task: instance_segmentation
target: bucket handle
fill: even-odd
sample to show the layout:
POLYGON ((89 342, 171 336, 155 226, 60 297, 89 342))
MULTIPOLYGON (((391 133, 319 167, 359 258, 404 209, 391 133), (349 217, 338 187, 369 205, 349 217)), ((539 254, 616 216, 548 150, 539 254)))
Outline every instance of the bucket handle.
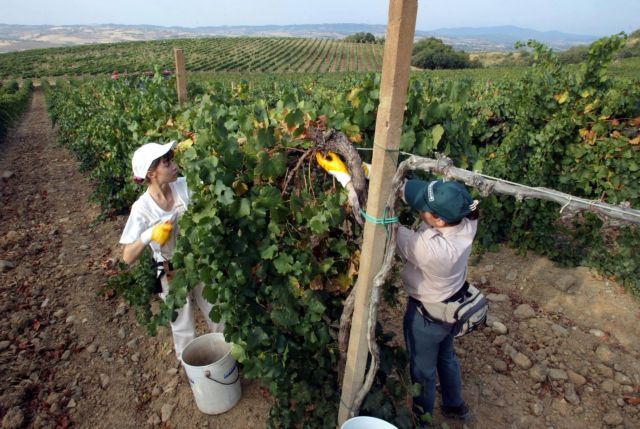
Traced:
POLYGON ((236 371, 237 377, 236 375, 236 379, 233 382, 227 383, 216 380, 215 379, 211 377, 211 373, 209 370, 205 370, 204 373, 205 377, 210 380, 222 385, 226 385, 227 386, 235 384, 239 379, 239 371, 237 367, 237 362, 232 369, 231 372, 236 371))

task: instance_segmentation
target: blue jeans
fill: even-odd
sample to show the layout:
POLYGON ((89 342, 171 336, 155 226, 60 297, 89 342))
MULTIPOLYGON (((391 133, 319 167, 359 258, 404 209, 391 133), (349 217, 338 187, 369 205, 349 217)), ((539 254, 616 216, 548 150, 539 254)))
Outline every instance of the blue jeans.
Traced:
POLYGON ((410 370, 413 383, 419 383, 422 388, 420 395, 414 398, 414 410, 419 413, 421 407, 423 413, 427 412, 433 414, 436 389, 436 370, 440 379, 443 406, 454 407, 463 405, 460 366, 456 356, 453 344, 454 337, 451 333, 451 329, 442 325, 427 321, 420 313, 414 300, 409 300, 405 314, 403 326, 406 346, 410 359, 410 370))

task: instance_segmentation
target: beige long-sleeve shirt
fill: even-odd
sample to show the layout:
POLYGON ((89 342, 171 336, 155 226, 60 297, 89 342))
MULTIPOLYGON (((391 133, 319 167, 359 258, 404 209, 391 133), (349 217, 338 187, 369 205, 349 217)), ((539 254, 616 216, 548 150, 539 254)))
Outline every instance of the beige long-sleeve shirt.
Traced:
POLYGON ((425 303, 432 303, 441 302, 450 297, 461 288, 465 281, 467 273, 467 264, 472 248, 472 243, 477 230, 477 220, 470 220, 465 218, 458 225, 441 228, 434 228, 423 223, 418 230, 413 231, 403 226, 398 227, 397 244, 397 251, 405 261, 401 276, 405 289, 410 296, 425 303))

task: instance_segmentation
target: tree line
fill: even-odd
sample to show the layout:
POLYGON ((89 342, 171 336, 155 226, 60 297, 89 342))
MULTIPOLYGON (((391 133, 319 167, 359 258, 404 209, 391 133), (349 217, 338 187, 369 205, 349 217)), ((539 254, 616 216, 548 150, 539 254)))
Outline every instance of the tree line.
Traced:
MULTIPOLYGON (((446 44, 440 39, 433 37, 421 39, 414 44, 412 55, 412 66, 424 69, 454 69, 479 68, 483 66, 479 59, 471 60, 469 54, 463 51, 457 51, 451 46, 446 44)), ((580 45, 558 53, 558 60, 564 64, 570 64, 581 63, 587 59, 589 51, 591 45, 580 45)), ((534 60, 528 49, 519 49, 518 51, 507 54, 497 65, 505 66, 526 65, 531 65, 534 60)), ((616 53, 616 58, 640 57, 640 28, 629 35, 627 45, 616 53)), ((376 38, 372 33, 359 32, 346 37, 343 41, 355 43, 379 43, 384 44, 384 38, 376 38)))
MULTIPOLYGON (((421 40, 414 44, 412 55, 412 66, 424 69, 458 69, 478 67, 482 66, 477 60, 473 61, 469 58, 469 54, 463 51, 455 51, 451 46, 447 45, 441 40, 433 37, 429 37, 421 40)), ((385 38, 376 38, 372 33, 364 32, 360 32, 344 37, 343 41, 353 43, 384 44, 385 38)))

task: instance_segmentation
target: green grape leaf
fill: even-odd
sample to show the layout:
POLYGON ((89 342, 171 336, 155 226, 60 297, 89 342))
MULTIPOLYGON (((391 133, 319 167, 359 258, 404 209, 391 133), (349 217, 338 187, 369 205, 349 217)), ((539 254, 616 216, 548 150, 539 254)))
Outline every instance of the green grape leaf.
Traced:
POLYGON ((273 261, 275 269, 276 267, 277 272, 281 274, 285 274, 293 270, 293 259, 290 255, 282 253, 273 261))
POLYGON ((445 132, 445 130, 443 126, 439 124, 431 128, 431 132, 433 140, 433 147, 436 148, 445 132))
POLYGON ((269 158, 268 152, 260 152, 258 155, 258 163, 255 169, 255 173, 271 179, 277 178, 285 174, 286 170, 286 159, 284 154, 278 153, 269 158))
POLYGON ((261 258, 266 260, 270 260, 274 257, 278 250, 278 246, 276 245, 271 245, 261 251, 261 258))

